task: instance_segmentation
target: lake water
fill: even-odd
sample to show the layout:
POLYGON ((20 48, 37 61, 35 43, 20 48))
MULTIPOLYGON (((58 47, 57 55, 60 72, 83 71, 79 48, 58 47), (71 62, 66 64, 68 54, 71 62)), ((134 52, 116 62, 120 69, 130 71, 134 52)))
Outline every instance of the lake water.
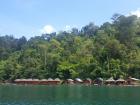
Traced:
POLYGON ((69 86, 65 85, 55 86, 23 86, 17 85, 19 86, 13 85, 0 85, 0 105, 140 105, 140 87, 121 87, 113 86, 109 87, 101 86, 91 86, 73 85, 69 86))

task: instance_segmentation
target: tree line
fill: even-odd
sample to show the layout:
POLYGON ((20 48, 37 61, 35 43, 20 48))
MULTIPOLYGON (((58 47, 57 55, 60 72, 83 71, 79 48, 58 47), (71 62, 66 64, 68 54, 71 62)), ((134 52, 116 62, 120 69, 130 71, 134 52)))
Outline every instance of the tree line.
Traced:
POLYGON ((3 81, 7 80, 12 82, 14 79, 25 78, 36 78, 40 79, 49 78, 49 77, 54 78, 58 77, 62 79, 74 78, 78 77, 83 79, 88 77, 94 79, 98 77, 107 78, 111 77, 118 78, 126 78, 130 76, 137 78, 140 78, 140 19, 136 16, 126 16, 118 14, 114 14, 112 18, 112 22, 106 22, 100 26, 95 25, 94 23, 90 23, 79 30, 76 28, 72 28, 70 32, 64 31, 58 33, 44 34, 40 36, 31 37, 28 41, 24 36, 20 38, 15 38, 10 35, 0 36, 0 80, 3 81))

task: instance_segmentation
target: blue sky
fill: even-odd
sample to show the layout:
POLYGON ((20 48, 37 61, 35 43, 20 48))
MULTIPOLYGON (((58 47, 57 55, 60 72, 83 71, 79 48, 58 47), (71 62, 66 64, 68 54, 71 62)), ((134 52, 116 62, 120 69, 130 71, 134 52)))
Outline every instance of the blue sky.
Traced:
POLYGON ((95 24, 100 25, 105 22, 107 21, 111 21, 110 19, 114 13, 119 13, 125 15, 129 14, 130 13, 135 14, 133 13, 140 15, 140 0, 0 0, 0 35, 6 35, 4 34, 13 35, 16 37, 26 36, 28 38, 32 36, 41 35, 41 33, 46 32, 50 33, 50 32, 54 31, 67 30, 71 28, 72 27, 76 27, 80 28, 90 22, 94 22, 95 24))

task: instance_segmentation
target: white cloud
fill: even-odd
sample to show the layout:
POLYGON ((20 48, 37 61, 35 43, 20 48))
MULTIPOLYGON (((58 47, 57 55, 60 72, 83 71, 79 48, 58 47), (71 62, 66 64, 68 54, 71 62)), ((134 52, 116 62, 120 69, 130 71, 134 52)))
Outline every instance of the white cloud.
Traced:
POLYGON ((71 28, 71 26, 70 25, 66 25, 64 28, 65 31, 69 31, 71 28))
POLYGON ((132 11, 128 14, 128 16, 135 15, 138 17, 140 17, 140 9, 136 9, 138 10, 132 11))
POLYGON ((75 25, 67 25, 64 27, 64 31, 70 32, 72 28, 77 28, 77 26, 75 25))
POLYGON ((41 29, 41 33, 46 34, 46 33, 49 34, 55 31, 54 27, 50 25, 46 25, 42 28, 44 29, 41 29))

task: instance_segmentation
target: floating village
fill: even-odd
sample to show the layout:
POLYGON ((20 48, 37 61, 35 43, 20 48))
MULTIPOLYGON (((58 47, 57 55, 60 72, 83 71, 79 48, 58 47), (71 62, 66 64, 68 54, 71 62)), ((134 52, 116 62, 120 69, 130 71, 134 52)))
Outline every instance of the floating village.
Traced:
POLYGON ((52 79, 53 78, 44 79, 38 80, 40 79, 15 79, 13 83, 15 84, 26 85, 55 85, 68 84, 72 84, 70 85, 77 84, 92 85, 110 85, 108 86, 112 85, 127 86, 140 86, 140 80, 135 78, 130 77, 126 79, 118 78, 120 79, 115 80, 115 79, 111 77, 111 78, 105 80, 101 78, 98 78, 94 80, 90 79, 91 78, 81 79, 80 78, 70 79, 62 80, 58 78, 52 79))

